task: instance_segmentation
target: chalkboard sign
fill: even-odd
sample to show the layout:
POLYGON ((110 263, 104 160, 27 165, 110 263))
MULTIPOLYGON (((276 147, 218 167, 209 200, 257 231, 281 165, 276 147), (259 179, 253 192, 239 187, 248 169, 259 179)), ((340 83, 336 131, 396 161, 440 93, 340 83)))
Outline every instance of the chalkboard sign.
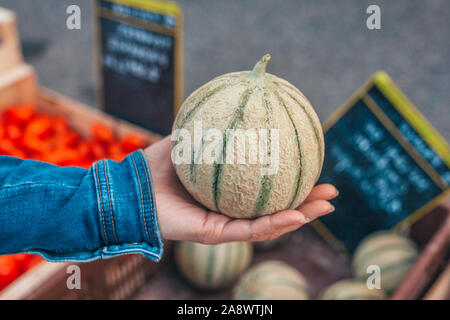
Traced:
POLYGON ((326 153, 323 170, 319 183, 333 183, 340 191, 339 197, 333 201, 336 208, 335 212, 320 219, 313 224, 321 234, 334 245, 343 251, 352 252, 364 236, 375 231, 389 229, 399 231, 406 228, 429 212, 450 194, 450 150, 447 143, 409 101, 384 72, 377 72, 368 82, 351 97, 324 125, 326 153))
POLYGON ((182 52, 182 11, 174 2, 150 0, 97 0, 95 8, 96 20, 97 57, 99 86, 99 103, 106 112, 135 123, 143 127, 163 135, 169 134, 177 108, 181 105, 183 97, 182 52))

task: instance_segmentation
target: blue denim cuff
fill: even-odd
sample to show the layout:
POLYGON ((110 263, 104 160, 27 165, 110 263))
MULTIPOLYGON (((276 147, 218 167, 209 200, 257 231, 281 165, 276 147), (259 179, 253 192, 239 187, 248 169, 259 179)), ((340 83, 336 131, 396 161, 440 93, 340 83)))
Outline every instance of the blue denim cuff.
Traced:
POLYGON ((75 167, 60 167, 37 161, 20 159, 9 157, 0 157, 0 254, 10 254, 24 252, 39 254, 49 261, 87 261, 131 253, 139 253, 155 261, 159 261, 163 253, 163 244, 159 229, 155 198, 153 191, 151 174, 142 150, 129 154, 121 163, 110 160, 97 161, 89 170, 75 167))
POLYGON ((97 196, 99 225, 104 246, 101 250, 101 258, 108 258, 123 254, 139 253, 155 261, 159 261, 163 253, 163 243, 159 228, 156 205, 151 175, 148 164, 145 159, 143 151, 139 150, 129 155, 120 163, 109 160, 95 162, 92 168, 97 196))

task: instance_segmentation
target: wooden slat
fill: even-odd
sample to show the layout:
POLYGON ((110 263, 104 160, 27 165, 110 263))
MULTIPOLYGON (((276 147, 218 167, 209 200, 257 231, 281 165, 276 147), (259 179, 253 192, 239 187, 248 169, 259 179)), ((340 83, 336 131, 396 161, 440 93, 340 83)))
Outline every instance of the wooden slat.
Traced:
POLYGON ((447 256, 450 250, 450 214, 447 210, 447 216, 445 220, 426 246, 416 263, 411 268, 402 281, 396 289, 391 299, 396 300, 403 300, 418 299, 422 297, 426 288, 434 278, 440 267, 446 262, 447 256))
POLYGON ((441 274, 427 293, 424 298, 424 300, 449 300, 450 298, 450 264, 448 264, 446 268, 441 274))
POLYGON ((12 69, 18 65, 22 63, 23 59, 20 46, 20 42, 16 26, 16 17, 14 13, 10 11, 0 7, 0 74, 7 71, 12 69))
POLYGON ((66 267, 66 263, 58 263, 42 262, 31 270, 27 272, 20 277, 11 285, 7 287, 7 288, 0 292, 0 300, 14 300, 26 298, 30 294, 37 290, 53 279, 58 274, 64 273, 66 267))
POLYGON ((37 88, 36 78, 34 70, 30 65, 22 64, 17 67, 0 75, 0 110, 15 104, 33 102, 36 100, 37 88))

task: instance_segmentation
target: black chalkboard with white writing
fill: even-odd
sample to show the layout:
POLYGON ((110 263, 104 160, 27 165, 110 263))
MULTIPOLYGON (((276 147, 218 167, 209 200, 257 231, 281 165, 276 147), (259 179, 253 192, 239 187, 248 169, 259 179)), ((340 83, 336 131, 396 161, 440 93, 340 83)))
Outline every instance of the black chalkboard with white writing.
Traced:
POLYGON ((385 73, 379 72, 345 105, 324 125, 326 152, 323 170, 319 183, 333 183, 340 191, 339 197, 333 201, 336 211, 320 220, 315 226, 326 238, 341 248, 351 252, 366 235, 375 231, 388 229, 401 230, 418 220, 449 194, 450 173, 449 164, 450 151, 447 144, 409 102, 385 73))
POLYGON ((164 135, 170 133, 176 107, 181 103, 182 93, 180 41, 181 34, 180 30, 182 21, 179 8, 171 2, 167 7, 160 2, 146 1, 133 1, 115 0, 107 1, 101 0, 96 2, 97 25, 99 75, 100 80, 99 97, 100 103, 105 111, 119 117, 135 123, 143 127, 164 135))

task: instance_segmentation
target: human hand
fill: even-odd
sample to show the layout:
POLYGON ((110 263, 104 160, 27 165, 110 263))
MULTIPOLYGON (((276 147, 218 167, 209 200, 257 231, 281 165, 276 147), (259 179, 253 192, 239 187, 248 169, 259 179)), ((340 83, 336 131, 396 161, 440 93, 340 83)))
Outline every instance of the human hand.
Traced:
POLYGON ((334 207, 327 201, 335 198, 338 194, 337 188, 329 184, 324 184, 314 187, 306 200, 295 210, 287 210, 252 220, 246 219, 232 219, 218 213, 210 211, 194 200, 186 191, 176 175, 171 159, 171 142, 169 136, 147 148, 144 152, 150 167, 157 207, 159 224, 162 237, 169 240, 178 240, 198 242, 208 244, 236 241, 262 241, 276 238, 285 233, 290 232, 319 217, 334 211, 334 207))

